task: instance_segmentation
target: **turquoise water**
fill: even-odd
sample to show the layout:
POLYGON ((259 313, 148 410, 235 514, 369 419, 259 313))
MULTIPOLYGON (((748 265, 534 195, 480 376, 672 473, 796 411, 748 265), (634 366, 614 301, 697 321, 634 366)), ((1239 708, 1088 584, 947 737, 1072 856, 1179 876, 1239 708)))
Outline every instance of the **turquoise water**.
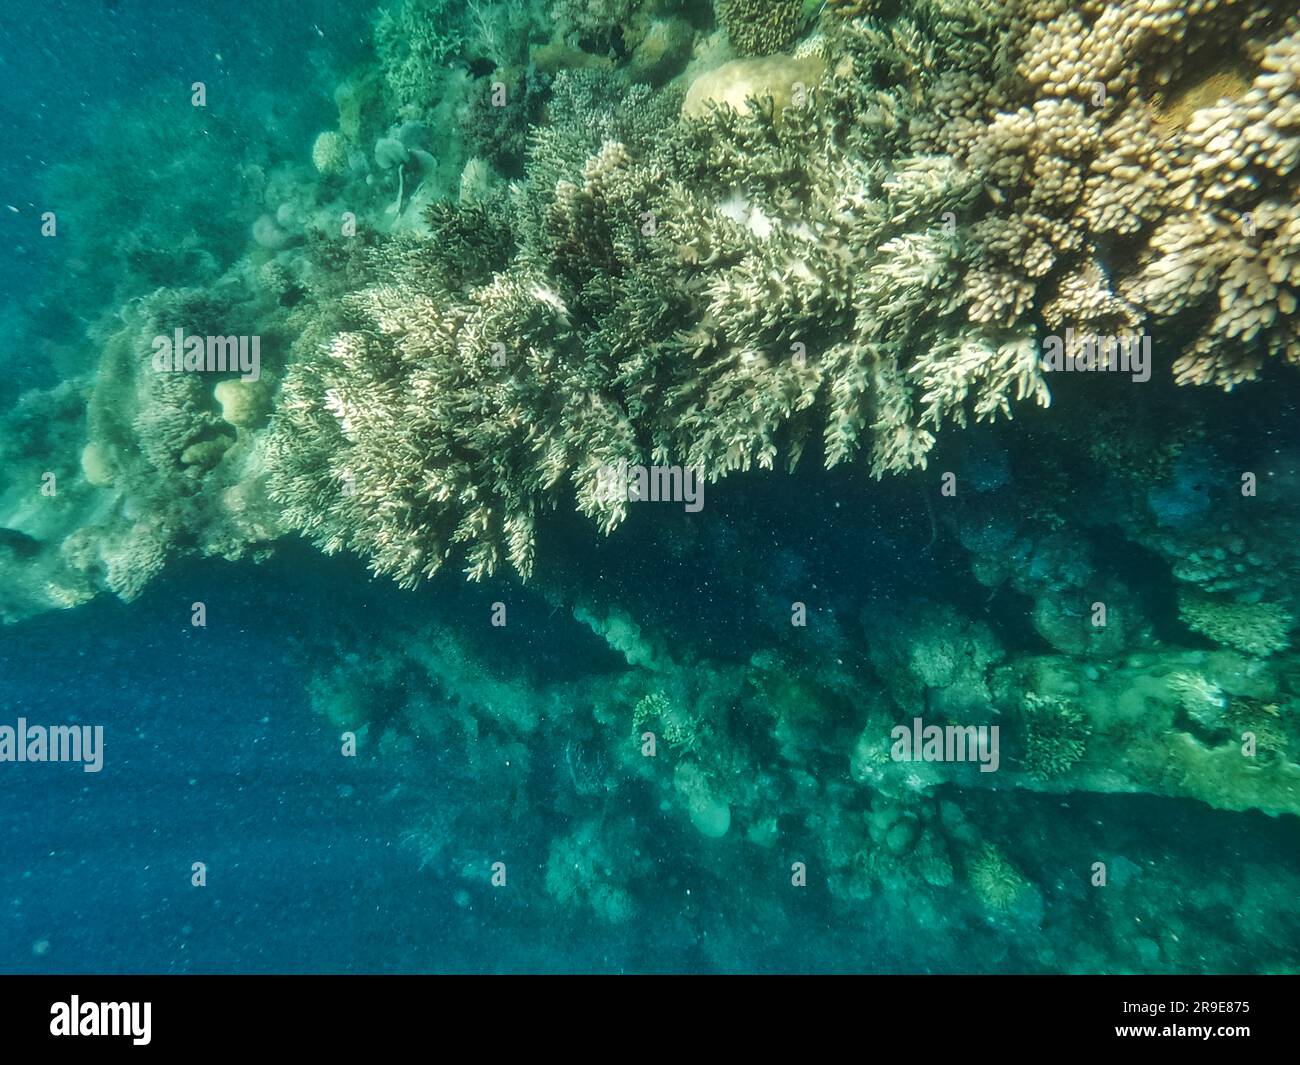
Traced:
POLYGON ((0 412, 0 970, 8 972, 1295 972, 1300 960, 1300 667, 1296 655, 1300 324, 1300 96, 1293 83, 1300 28, 1284 3, 1210 4, 1155 20, 1145 5, 904 0, 886 4, 657 0, 166 5, 13 2, 0 29, 0 217, 3 221, 0 412))

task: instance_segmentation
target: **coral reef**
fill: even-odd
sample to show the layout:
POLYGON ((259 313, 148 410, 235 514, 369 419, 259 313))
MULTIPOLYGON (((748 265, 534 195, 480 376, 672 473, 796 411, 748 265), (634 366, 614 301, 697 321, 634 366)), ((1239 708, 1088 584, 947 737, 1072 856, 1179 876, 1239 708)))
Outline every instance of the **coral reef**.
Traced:
MULTIPOLYGON (((364 755, 434 767, 410 831, 423 871, 471 891, 508 827, 529 816, 546 826, 523 882, 529 903, 631 933, 670 863, 697 894, 665 935, 690 944, 722 876, 763 884, 805 874, 827 911, 979 936, 1087 911, 1127 967, 1195 967, 1175 916, 1158 921, 1142 901, 1079 903, 1089 874, 1010 843, 1021 816, 1046 838, 1070 795, 1070 849, 1094 854, 1093 815, 1108 803, 1194 800, 1230 826, 1241 811, 1300 814, 1300 668, 1290 640, 1300 596, 1282 577, 1300 567, 1300 463, 1290 405, 1300 353, 1300 25, 1288 6, 1263 0, 830 3, 805 41, 810 4, 724 0, 710 6, 665 0, 488 4, 398 0, 376 17, 373 57, 336 87, 337 130, 313 118, 290 160, 241 169, 239 207, 214 242, 202 217, 169 248, 128 237, 136 284, 90 332, 97 371, 25 396, 0 422, 0 459, 12 476, 0 498, 0 618, 81 605, 103 590, 130 601, 180 555, 258 558, 291 531, 414 589, 450 565, 481 584, 411 599, 422 615, 330 646, 308 688, 309 703, 330 727, 358 732, 364 755), (1158 343, 1152 381, 1061 373, 1044 360, 1045 340, 1150 333, 1158 343), (179 328, 198 336, 259 335, 263 375, 156 372, 149 345, 179 328), (998 728, 1011 749, 996 768, 892 756, 891 730, 919 719, 947 728, 998 728), (608 473, 622 464, 696 470, 714 492, 706 520, 608 492, 608 473), (528 634, 474 628, 488 590, 528 634), (1237 388, 1261 376, 1288 388, 1237 388)), ((1190 911, 1270 905, 1260 881, 1200 889, 1190 911)), ((1032 965, 1096 969, 1104 948, 1079 937, 1032 965)), ((1107 853, 1114 874, 1157 891, 1176 875, 1107 853)), ((1241 943, 1294 965, 1244 927, 1215 942, 1216 962, 1241 943)), ((737 921, 778 929, 787 917, 748 899, 737 921)), ((715 940, 697 948, 725 968, 729 945, 715 940)), ((109 169, 138 172, 113 146, 109 169)), ((168 131, 145 140, 167 158, 168 131)))
MULTIPOLYGON (((555 4, 549 26, 521 3, 453 12, 442 0, 402 0, 383 7, 374 26, 375 68, 356 72, 338 88, 339 128, 316 136, 311 169, 330 180, 299 190, 304 171, 253 174, 264 209, 252 224, 267 296, 293 303, 295 341, 268 435, 245 445, 266 455, 283 520, 330 550, 352 549, 404 584, 434 574, 451 556, 478 578, 506 563, 531 574, 538 523, 569 502, 608 533, 624 521, 627 507, 602 498, 595 483, 602 467, 651 461, 697 467, 708 478, 798 461, 811 448, 830 467, 863 455, 875 477, 926 466, 944 431, 1050 402, 1043 335, 1112 336, 1154 326, 1181 345, 1175 378, 1231 386, 1295 356, 1297 159, 1294 20, 1262 0, 1167 11, 1159 4, 900 4, 889 14, 836 4, 798 53, 691 68, 662 90, 626 81, 638 47, 672 19, 679 42, 694 34, 690 12, 675 4, 555 4), (548 40, 608 62, 559 62, 553 82, 522 56, 548 40), (470 56, 490 56, 508 93, 499 108, 470 56), (339 237, 331 215, 359 199, 363 234, 339 237), (1195 64, 1226 36, 1237 43, 1208 74, 1195 64), (468 119, 433 152, 429 129, 468 119), (333 278, 321 276, 328 255, 357 265, 333 278), (494 183, 503 172, 522 178, 512 194, 494 183)), ((220 467, 227 445, 207 400, 178 395, 140 414, 141 453, 199 472, 220 467)), ((1061 605, 1089 576, 1076 560, 1067 579, 1012 577, 1037 602, 1036 626, 1058 648, 1111 654, 1126 630, 1084 633, 1061 605)), ((726 3, 717 15, 749 52, 788 48, 803 22, 803 5, 726 3)), ((118 458, 91 451, 88 476, 104 479, 118 458)), ((264 415, 259 402, 227 425, 254 431, 264 415)))
MULTIPOLYGON (((799 457, 819 431, 828 466, 867 446, 875 475, 924 465, 941 428, 1009 414, 1014 401, 1049 402, 1037 339, 1044 330, 1114 336, 1176 312, 1143 278, 1173 275, 1139 248, 1185 220, 1173 191, 1206 185, 1208 197, 1256 197, 1255 240, 1285 239, 1290 230, 1259 192, 1292 179, 1284 132, 1242 132, 1263 144, 1254 180, 1217 193, 1198 109, 1184 131, 1158 126, 1171 61, 1167 40, 1205 41, 1206 28, 1179 14, 1157 35, 1137 8, 1100 7, 1092 24, 1069 12, 1045 19, 920 4, 896 18, 888 35, 870 19, 837 20, 824 43, 800 59, 771 57, 761 71, 725 66, 693 80, 681 125, 635 94, 616 119, 603 100, 617 88, 596 78, 563 77, 527 160, 528 197, 510 223, 517 257, 485 262, 480 291, 446 296, 433 276, 388 289, 382 316, 367 312, 378 288, 348 296, 349 311, 377 345, 340 337, 320 388, 305 395, 306 367, 290 378, 284 423, 297 441, 329 441, 327 394, 354 395, 374 376, 402 375, 402 360, 375 366, 398 329, 410 361, 447 364, 451 338, 477 337, 479 366, 469 377, 442 375, 419 386, 427 396, 446 391, 448 411, 471 401, 452 395, 477 374, 494 383, 478 429, 432 415, 348 412, 348 448, 384 452, 354 464, 367 489, 323 514, 301 512, 300 499, 326 499, 309 445, 283 457, 276 489, 295 523, 334 547, 359 549, 402 580, 438 569, 449 545, 474 542, 466 569, 481 576, 512 555, 531 569, 531 532, 561 486, 607 531, 624 516, 595 500, 590 484, 599 465, 660 455, 699 467, 710 477, 799 457), (386 469, 401 452, 438 454, 443 436, 465 438, 452 451, 471 456, 495 438, 494 474, 474 465, 424 481, 430 471, 386 469), (477 504, 434 522, 418 544, 396 526, 397 515, 450 510, 472 482, 477 504), (1099 99, 1058 51, 1075 40, 1104 74, 1099 99), (913 71, 920 107, 903 95, 866 92, 889 69, 913 71), (585 418, 557 426, 540 412, 560 395, 580 395, 585 418), (524 448, 499 436, 512 424, 547 433, 524 448), (939 30, 938 42, 919 56, 921 25, 939 30), (483 364, 492 344, 506 348, 505 365, 483 364), (985 44, 969 50, 951 44, 961 33, 985 44), (390 445, 397 424, 416 448, 390 445), (1122 237, 1128 258, 1101 254, 1122 237), (1017 107, 1014 87, 1037 101, 1017 107), (490 298, 492 322, 474 304, 490 298), (1156 157, 1129 158, 1144 143, 1156 157), (440 321, 427 337, 412 326, 440 321)), ((1276 69, 1290 37, 1258 45, 1259 97, 1245 97, 1287 131, 1290 98, 1276 69)), ((1266 267, 1278 279, 1276 314, 1287 315, 1286 270, 1266 267)), ((439 208, 441 226, 457 226, 452 209, 439 208)), ((1259 329, 1232 332, 1246 343, 1259 329)))

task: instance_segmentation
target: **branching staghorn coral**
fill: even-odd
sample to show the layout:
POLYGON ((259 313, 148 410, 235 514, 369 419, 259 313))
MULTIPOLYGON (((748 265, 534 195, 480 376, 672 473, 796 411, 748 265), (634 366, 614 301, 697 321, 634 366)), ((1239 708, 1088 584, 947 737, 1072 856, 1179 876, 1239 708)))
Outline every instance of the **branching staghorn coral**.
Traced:
POLYGON ((446 0, 395 0, 388 6, 380 9, 374 27, 374 45, 380 64, 385 87, 395 106, 418 112, 434 105, 448 64, 461 54, 466 42, 465 9, 446 0))
MULTIPOLYGON (((405 582, 433 573, 457 543, 471 544, 468 570, 489 574, 504 555, 525 573, 531 568, 532 527, 551 490, 567 477, 579 508, 608 529, 622 519, 623 505, 597 497, 595 484, 600 467, 644 457, 699 466, 709 477, 774 461, 785 424, 816 401, 826 376, 816 362, 781 357, 850 313, 843 282, 849 249, 814 240, 808 227, 764 225, 765 205, 731 197, 719 202, 686 192, 693 168, 706 166, 711 136, 691 142, 655 142, 667 119, 647 99, 613 117, 577 78, 557 86, 556 111, 572 117, 540 132, 530 162, 528 196, 519 207, 520 252, 516 263, 464 299, 447 297, 437 276, 368 288, 343 301, 358 328, 333 340, 327 357, 312 351, 290 375, 273 448, 276 492, 294 522, 331 550, 350 546, 405 582), (423 467, 399 468, 405 456, 417 454, 423 467), (711 248, 727 246, 722 262, 711 248)), ((841 346, 827 356, 837 378, 889 379, 891 366, 841 346)), ((838 397, 854 412, 838 418, 836 458, 852 449, 853 420, 871 418, 867 389, 839 386, 838 397)), ((916 190, 896 179, 906 215, 926 191, 948 203, 947 184, 920 170, 916 190)), ((717 114, 724 133, 772 139, 772 116, 744 120, 717 114)), ((793 157, 815 121, 789 120, 774 147, 812 177, 793 157)), ((752 188, 795 210, 810 199, 765 180, 752 188)), ((792 459, 802 450, 811 425, 790 428, 792 459)), ((393 273, 390 256, 380 254, 375 266, 393 273)))
POLYGON ((797 37, 804 25, 804 0, 714 0, 718 20, 726 29, 733 46, 741 55, 766 55, 783 50, 797 37))

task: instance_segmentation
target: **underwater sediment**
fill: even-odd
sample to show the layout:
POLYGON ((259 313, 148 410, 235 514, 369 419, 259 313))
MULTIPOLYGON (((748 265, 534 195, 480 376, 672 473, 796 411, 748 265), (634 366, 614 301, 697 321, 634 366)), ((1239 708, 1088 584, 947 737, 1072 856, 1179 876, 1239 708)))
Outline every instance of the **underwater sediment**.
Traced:
MULTIPOLYGON (((1300 546, 1300 18, 1291 4, 1258 0, 898 0, 894 3, 625 0, 482 3, 404 0, 376 9, 369 48, 329 86, 328 121, 286 158, 247 160, 219 213, 186 203, 178 231, 150 221, 174 193, 143 175, 130 237, 81 224, 64 236, 83 261, 138 263, 87 320, 93 368, 22 396, 0 420, 0 616, 12 624, 111 595, 133 603, 181 559, 221 558, 248 583, 296 540, 353 559, 410 596, 411 610, 378 626, 322 624, 303 686, 313 711, 363 760, 429 766, 430 780, 404 836, 413 867, 462 901, 504 888, 555 920, 595 926, 646 968, 753 969, 747 928, 790 938, 809 919, 875 945, 912 934, 918 946, 856 964, 893 970, 961 968, 936 945, 958 933, 983 946, 988 967, 1060 971, 1273 971, 1300 967, 1300 836, 1300 663, 1293 648, 1300 546)), ((191 136, 207 118, 187 97, 172 122, 133 127, 132 156, 237 151, 238 138, 191 136)), ((51 198, 131 170, 117 149, 51 177, 51 198)))

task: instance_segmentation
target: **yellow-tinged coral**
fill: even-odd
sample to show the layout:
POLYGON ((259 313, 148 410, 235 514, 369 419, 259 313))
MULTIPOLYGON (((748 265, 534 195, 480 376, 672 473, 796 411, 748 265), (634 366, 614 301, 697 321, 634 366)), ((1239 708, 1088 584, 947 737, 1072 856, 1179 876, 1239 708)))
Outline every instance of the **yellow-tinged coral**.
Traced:
POLYGON ((1128 282, 1129 291, 1161 318, 1201 310, 1204 320, 1198 336, 1174 366, 1180 382, 1232 385, 1255 377, 1267 358, 1300 363, 1300 166, 1300 89, 1294 72, 1300 67, 1300 33, 1293 33, 1266 46, 1259 61, 1259 72, 1245 93, 1194 111, 1178 137, 1186 149, 1169 176, 1177 210, 1155 231, 1142 270, 1128 282))
POLYGON ((1230 386, 1255 377, 1267 359, 1298 360, 1296 204, 1300 101, 1292 72, 1298 63, 1296 28, 1273 18, 1268 2, 1233 4, 1215 0, 1169 6, 1154 0, 1120 3, 1097 0, 1079 5, 1027 5, 1012 20, 1020 83, 984 84, 980 72, 935 79, 933 117, 916 126, 919 136, 963 160, 983 176, 994 208, 972 226, 964 293, 973 320, 1010 327, 1039 318, 1050 331, 1104 336, 1131 333, 1180 315, 1202 324, 1173 367, 1179 382, 1230 386), (1236 36, 1247 56, 1220 60, 1203 74, 1203 57, 1236 36))

